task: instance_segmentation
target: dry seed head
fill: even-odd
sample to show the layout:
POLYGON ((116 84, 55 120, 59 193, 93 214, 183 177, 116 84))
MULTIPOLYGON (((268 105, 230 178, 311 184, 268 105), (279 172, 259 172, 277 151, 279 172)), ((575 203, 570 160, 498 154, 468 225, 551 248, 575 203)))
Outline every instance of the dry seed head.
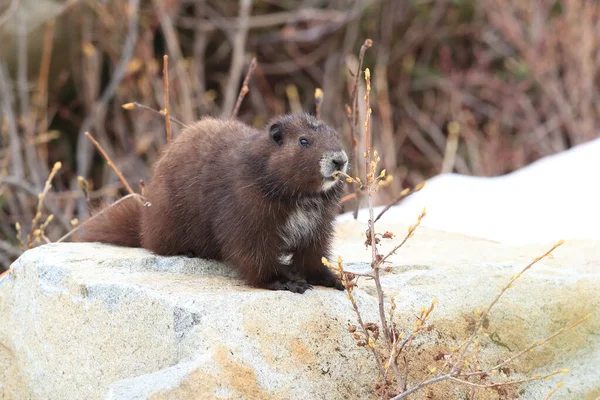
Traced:
POLYGON ((88 58, 90 58, 95 54, 96 50, 95 46, 91 43, 90 42, 86 42, 82 44, 82 51, 84 55, 88 58))
POLYGON ((52 172, 55 173, 62 167, 62 163, 60 161, 55 163, 52 169, 52 172))
POLYGON ((15 224, 15 228, 17 232, 20 232, 21 230, 21 226, 19 222, 16 222, 15 224))
POLYGON ((314 94, 314 96, 316 104, 320 104, 322 102, 323 98, 323 92, 321 88, 316 88, 314 94))
POLYGON ((78 184, 80 188, 84 191, 87 191, 88 189, 88 183, 83 177, 79 176, 78 175, 77 180, 78 184))
POLYGON ((420 191, 425 185, 425 181, 424 181, 420 183, 414 188, 415 192, 420 191))
POLYGON ((456 121, 453 121, 448 124, 448 132, 452 135, 456 135, 458 134, 460 130, 460 126, 459 125, 456 121))
POLYGON ((135 103, 127 103, 122 105, 122 108, 126 110, 132 110, 136 108, 136 107, 135 103))
POLYGON ((73 227, 77 226, 79 224, 79 220, 76 218, 75 218, 71 220, 70 223, 73 227))
POLYGON ((406 188, 402 190, 400 194, 401 196, 405 196, 406 195, 410 192, 410 188, 406 188))
POLYGON ((569 369, 561 369, 560 372, 564 374, 568 373, 569 371, 569 369))

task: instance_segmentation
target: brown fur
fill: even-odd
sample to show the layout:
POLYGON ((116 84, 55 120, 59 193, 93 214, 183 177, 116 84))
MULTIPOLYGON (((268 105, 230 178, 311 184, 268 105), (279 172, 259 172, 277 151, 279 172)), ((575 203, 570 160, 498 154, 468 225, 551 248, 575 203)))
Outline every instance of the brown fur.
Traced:
POLYGON ((338 181, 330 190, 322 191, 323 180, 320 163, 324 153, 342 150, 338 133, 307 114, 295 114, 277 118, 270 122, 264 131, 257 130, 237 121, 206 118, 184 129, 170 144, 155 166, 147 197, 149 207, 134 198, 105 210, 104 214, 84 225, 76 240, 102 242, 125 246, 140 246, 160 255, 192 254, 199 257, 225 261, 235 266, 247 283, 258 287, 303 292, 314 284, 344 289, 332 272, 322 265, 321 258, 329 256, 333 222, 344 185, 338 181), (307 138, 309 147, 299 145, 299 138, 307 138), (291 262, 281 255, 291 255, 291 262), (273 132, 280 132, 281 136, 274 136, 273 132), (285 236, 288 231, 296 234, 285 236))

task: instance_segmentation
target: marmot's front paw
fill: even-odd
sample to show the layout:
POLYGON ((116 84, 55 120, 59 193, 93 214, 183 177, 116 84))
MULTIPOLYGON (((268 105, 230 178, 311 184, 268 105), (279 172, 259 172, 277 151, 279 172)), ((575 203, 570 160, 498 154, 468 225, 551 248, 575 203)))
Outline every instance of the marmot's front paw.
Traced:
POLYGON ((266 285, 267 289, 274 290, 286 290, 294 293, 298 293, 303 294, 307 289, 312 289, 312 285, 304 280, 291 280, 283 282, 279 281, 274 281, 266 285))

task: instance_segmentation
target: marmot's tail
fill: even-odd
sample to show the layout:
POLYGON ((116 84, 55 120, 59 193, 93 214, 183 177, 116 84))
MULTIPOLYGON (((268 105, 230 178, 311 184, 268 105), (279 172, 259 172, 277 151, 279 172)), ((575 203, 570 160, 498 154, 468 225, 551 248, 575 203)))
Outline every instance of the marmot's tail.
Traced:
POLYGON ((75 234, 73 240, 77 242, 98 242, 128 247, 141 247, 141 241, 140 237, 142 204, 140 199, 136 197, 131 197, 122 199, 118 202, 100 209, 94 213, 94 215, 84 222, 75 234))

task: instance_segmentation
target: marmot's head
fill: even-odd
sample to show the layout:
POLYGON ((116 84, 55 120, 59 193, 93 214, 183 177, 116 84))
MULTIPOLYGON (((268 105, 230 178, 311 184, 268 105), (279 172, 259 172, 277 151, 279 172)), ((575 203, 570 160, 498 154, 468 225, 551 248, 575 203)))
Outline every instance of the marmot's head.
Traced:
POLYGON ((290 114, 276 118, 270 121, 266 128, 269 144, 269 149, 266 153, 267 160, 265 166, 268 183, 268 190, 272 190, 276 194, 294 197, 313 196, 328 192, 337 185, 342 186, 341 182, 333 176, 336 171, 346 172, 348 168, 348 156, 342 148, 339 134, 333 129, 312 116, 303 114, 290 114))

